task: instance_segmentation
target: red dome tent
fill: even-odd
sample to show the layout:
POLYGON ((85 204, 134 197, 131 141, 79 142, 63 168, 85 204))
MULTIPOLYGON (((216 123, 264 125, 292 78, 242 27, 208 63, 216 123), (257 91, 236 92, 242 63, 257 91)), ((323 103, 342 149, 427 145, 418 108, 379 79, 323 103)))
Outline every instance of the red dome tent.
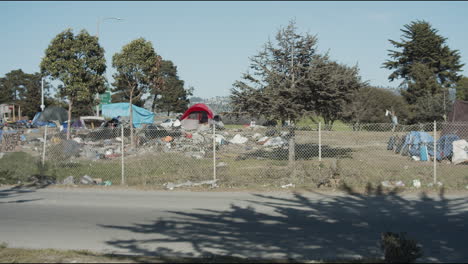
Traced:
POLYGON ((213 119, 214 115, 212 111, 207 105, 200 103, 192 106, 186 111, 185 112, 180 119, 183 127, 187 129, 196 129, 200 126, 199 125, 204 123, 208 123, 209 119, 213 119))

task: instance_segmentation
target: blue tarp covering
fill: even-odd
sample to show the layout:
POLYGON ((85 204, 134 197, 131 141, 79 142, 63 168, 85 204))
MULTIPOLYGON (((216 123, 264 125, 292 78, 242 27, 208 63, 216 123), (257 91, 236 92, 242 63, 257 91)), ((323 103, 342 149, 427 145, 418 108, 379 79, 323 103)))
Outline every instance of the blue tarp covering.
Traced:
POLYGON ((40 116, 41 116, 41 112, 37 112, 34 117, 32 121, 32 125, 37 126, 44 126, 48 125, 48 127, 56 127, 56 124, 52 122, 48 122, 38 121, 40 116))
POLYGON ((460 140, 459 136, 454 134, 449 134, 442 136, 437 142, 437 151, 436 156, 437 154, 437 160, 441 160, 448 157, 452 156, 453 148, 453 141, 460 140))
POLYGON ((409 154, 412 156, 420 156, 420 151, 421 146, 426 146, 427 148, 427 153, 431 156, 433 156, 433 137, 428 134, 429 133, 416 131, 412 131, 406 135, 404 145, 403 143, 402 150, 406 148, 407 147, 409 147, 409 154))
MULTIPOLYGON (((124 116, 129 117, 129 103, 114 103, 112 104, 106 104, 102 106, 102 116, 109 118, 113 118, 119 116, 124 116)), ((133 117, 133 126, 137 128, 141 127, 141 124, 152 124, 154 120, 154 113, 143 108, 132 105, 133 117)))

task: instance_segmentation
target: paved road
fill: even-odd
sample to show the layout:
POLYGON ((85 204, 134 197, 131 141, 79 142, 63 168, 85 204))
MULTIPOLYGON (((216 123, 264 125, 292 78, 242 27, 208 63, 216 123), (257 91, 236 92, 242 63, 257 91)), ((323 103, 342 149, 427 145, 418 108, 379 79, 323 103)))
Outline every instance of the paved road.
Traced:
POLYGON ((332 259, 354 257, 381 257, 378 242, 382 231, 404 232, 421 243, 424 251, 424 261, 435 262, 468 262, 468 230, 465 225, 468 219, 468 193, 453 195, 411 195, 401 196, 325 194, 311 193, 271 193, 147 191, 104 189, 39 189, 35 190, 0 188, 0 242, 6 242, 12 247, 72 249, 86 249, 110 253, 185 256, 198 256, 206 254, 224 254, 236 256, 258 258, 332 259))

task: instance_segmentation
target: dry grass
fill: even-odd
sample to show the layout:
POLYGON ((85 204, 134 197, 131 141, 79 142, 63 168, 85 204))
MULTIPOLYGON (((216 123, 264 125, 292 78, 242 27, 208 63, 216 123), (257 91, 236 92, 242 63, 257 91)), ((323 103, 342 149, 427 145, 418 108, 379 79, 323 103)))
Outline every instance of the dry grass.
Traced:
MULTIPOLYGON (((391 132, 347 131, 322 131, 322 161, 318 161, 318 131, 296 131, 296 160, 293 165, 288 162, 288 147, 270 149, 253 143, 252 135, 256 133, 265 134, 267 129, 252 130, 248 128, 225 130, 230 134, 225 138, 229 139, 238 133, 249 138, 249 144, 245 145, 230 144, 221 146, 216 154, 216 164, 227 164, 216 169, 220 187, 229 190, 240 189, 267 190, 282 189, 281 186, 291 183, 297 188, 317 189, 318 184, 331 177, 339 179, 334 186, 328 186, 332 190, 338 188, 337 184, 344 183, 356 189, 362 189, 369 184, 375 186, 384 181, 402 181, 407 189, 411 189, 413 179, 421 180, 423 186, 420 190, 436 189, 427 185, 433 182, 433 162, 415 162, 409 157, 400 155, 386 149, 391 132)), ((132 186, 152 186, 163 189, 163 184, 170 182, 177 183, 213 180, 213 155, 208 142, 204 159, 196 159, 183 152, 164 152, 156 150, 129 155, 125 158, 125 184, 132 186)), ((121 182, 121 158, 94 161, 79 159, 75 162, 66 162, 57 166, 49 163, 43 171, 38 165, 38 157, 34 158, 23 153, 11 153, 0 159, 0 170, 5 174, 18 175, 18 179, 25 180, 28 176, 42 172, 61 180, 71 175, 78 179, 85 175, 112 181, 114 185, 121 182)), ((446 190, 464 190, 468 184, 467 166, 448 164, 444 161, 437 163, 437 180, 443 183, 446 190)), ((404 131, 397 133, 404 136, 404 131)))
POLYGON ((105 254, 93 252, 85 250, 66 250, 44 249, 32 249, 10 248, 4 246, 0 248, 0 263, 382 263, 382 260, 378 259, 335 260, 306 260, 298 261, 287 259, 252 259, 227 256, 218 256, 216 255, 208 257, 192 258, 172 257, 156 256, 137 256, 127 255, 105 254))

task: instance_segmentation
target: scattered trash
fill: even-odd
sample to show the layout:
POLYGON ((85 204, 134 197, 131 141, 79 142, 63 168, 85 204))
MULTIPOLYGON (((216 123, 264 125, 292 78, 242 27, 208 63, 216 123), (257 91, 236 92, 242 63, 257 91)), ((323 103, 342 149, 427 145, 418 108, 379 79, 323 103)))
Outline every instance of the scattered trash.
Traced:
POLYGON ((223 162, 221 162, 217 164, 216 167, 226 167, 227 165, 227 163, 223 162))
POLYGON ((382 181, 381 184, 383 187, 390 188, 394 186, 388 181, 382 181))
POLYGON ((416 161, 420 161, 422 159, 418 156, 412 156, 412 159, 416 161))
POLYGON ((263 144, 265 146, 281 146, 287 143, 280 137, 274 137, 276 138, 272 138, 268 140, 268 141, 263 144))
POLYGON ((80 181, 81 184, 89 185, 90 184, 94 184, 94 182, 92 178, 90 176, 86 175, 82 177, 80 181))
POLYGON ((167 136, 163 138, 163 141, 168 142, 169 142, 173 141, 173 137, 169 136, 167 136))
POLYGON ((282 185, 281 188, 284 188, 295 187, 295 185, 291 183, 290 184, 282 185))
POLYGON ((198 186, 206 184, 209 184, 213 186, 211 187, 217 187, 216 182, 218 181, 216 180, 211 180, 207 181, 203 181, 198 183, 194 183, 190 181, 188 181, 184 183, 179 184, 175 184, 168 182, 170 183, 163 184, 167 189, 172 190, 175 188, 179 187, 188 186, 198 186))
POLYGON ((74 140, 74 141, 80 144, 84 143, 83 142, 83 139, 78 137, 72 139, 74 140))
POLYGON ((420 188, 421 187, 421 183, 420 180, 413 180, 413 186, 416 188, 420 188))
POLYGON ((397 181, 395 184, 395 186, 399 187, 403 187, 406 185, 401 181, 397 181))
POLYGON ((215 142, 218 144, 222 145, 226 144, 226 140, 225 140, 224 136, 220 135, 215 135, 215 142))
POLYGON ((192 135, 192 139, 194 144, 201 144, 205 142, 205 140, 203 136, 201 134, 197 133, 193 133, 192 135))
POLYGON ((112 184, 112 182, 108 180, 106 182, 105 180, 102 184, 102 185, 107 186, 111 186, 112 184))
POLYGON ((93 182, 96 184, 101 185, 103 181, 102 182, 102 178, 93 178, 93 182))
POLYGON ((252 137, 253 139, 257 139, 262 137, 263 136, 259 133, 255 133, 252 137))
POLYGON ((73 176, 69 176, 63 180, 63 184, 66 185, 71 185, 75 184, 74 179, 74 177, 73 176))
POLYGON ((382 186, 388 188, 399 187, 403 187, 406 185, 401 181, 392 182, 390 181, 382 181, 381 184, 382 186))
POLYGON ((241 134, 236 134, 230 141, 231 143, 236 144, 243 144, 247 142, 248 140, 247 138, 240 135, 241 134))
MULTIPOLYGON (((441 182, 437 182, 436 185, 440 187, 443 185, 441 182)), ((434 183, 430 183, 426 186, 431 187, 435 186, 434 185, 434 183)))

